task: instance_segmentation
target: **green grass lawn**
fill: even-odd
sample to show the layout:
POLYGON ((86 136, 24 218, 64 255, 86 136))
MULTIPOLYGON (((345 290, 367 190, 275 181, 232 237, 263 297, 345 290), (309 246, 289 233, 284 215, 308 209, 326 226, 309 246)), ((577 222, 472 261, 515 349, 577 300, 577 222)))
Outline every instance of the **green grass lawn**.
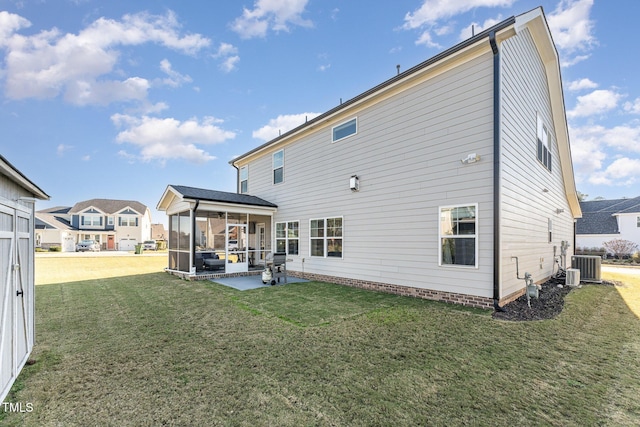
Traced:
MULTIPOLYGON (((624 276, 624 287, 589 285, 569 293, 564 312, 555 320, 512 324, 491 319, 490 312, 315 282, 239 291, 209 282, 187 282, 161 272, 121 275, 91 273, 91 280, 80 277, 46 280, 49 259, 37 258, 37 342, 32 358, 36 363, 26 367, 10 395, 10 401, 32 404, 32 413, 0 413, 0 424, 21 426, 100 425, 362 426, 439 425, 530 426, 640 425, 640 330, 639 311, 640 277, 624 276)), ((140 262, 141 271, 154 270, 152 257, 129 257, 127 262, 140 262)), ((99 268, 109 272, 118 271, 119 258, 103 258, 99 268)), ((58 258, 55 263, 68 263, 61 271, 73 271, 73 258, 58 258)))

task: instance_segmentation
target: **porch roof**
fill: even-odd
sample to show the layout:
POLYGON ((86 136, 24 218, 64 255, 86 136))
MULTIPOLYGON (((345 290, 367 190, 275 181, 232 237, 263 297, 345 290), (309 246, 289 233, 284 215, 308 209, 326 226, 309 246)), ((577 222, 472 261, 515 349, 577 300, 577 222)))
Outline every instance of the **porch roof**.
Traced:
POLYGON ((267 209, 273 211, 279 207, 275 204, 255 196, 244 194, 240 194, 200 188, 178 185, 169 185, 158 204, 157 209, 161 211, 165 211, 169 210, 171 205, 178 199, 184 202, 206 201, 216 204, 241 206, 267 209))

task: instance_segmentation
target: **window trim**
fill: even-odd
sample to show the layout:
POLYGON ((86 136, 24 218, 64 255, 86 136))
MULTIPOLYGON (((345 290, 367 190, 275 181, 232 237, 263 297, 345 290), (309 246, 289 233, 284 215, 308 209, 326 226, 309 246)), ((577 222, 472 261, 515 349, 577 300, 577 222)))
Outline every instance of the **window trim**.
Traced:
POLYGON ((294 255, 296 256, 300 255, 300 220, 293 220, 291 221, 279 221, 275 223, 274 237, 275 241, 275 248, 277 252, 278 244, 278 240, 284 240, 285 244, 285 251, 287 255, 294 255), (298 236, 295 238, 289 238, 289 224, 293 223, 298 223, 298 236), (294 254, 289 253, 289 240, 298 240, 298 252, 294 254), (277 230, 278 224, 285 224, 285 238, 279 238, 277 234, 277 230))
POLYGON ((358 134, 358 118, 354 117, 332 127, 332 143, 338 142, 358 134), (351 124, 349 123, 354 122, 355 128, 354 132, 342 137, 336 139, 336 129, 344 127, 348 127, 345 125, 351 124))
POLYGON ((344 239, 345 233, 344 216, 326 216, 328 217, 312 218, 309 219, 309 256, 316 258, 321 258, 344 259, 344 239), (340 256, 329 256, 328 247, 329 238, 328 233, 328 220, 333 219, 341 219, 341 235, 339 238, 342 242, 340 256), (318 221, 323 220, 323 237, 313 237, 311 231, 312 229, 311 225, 312 221, 318 221), (323 255, 312 255, 312 240, 319 240, 322 239, 323 243, 323 255))
POLYGON ((285 179, 284 173, 285 167, 285 156, 284 149, 282 149, 277 151, 272 154, 272 185, 278 185, 284 183, 285 179), (276 166, 275 161, 275 157, 278 153, 282 153, 282 165, 277 167, 276 166), (282 169, 282 180, 278 182, 275 182, 275 174, 278 169, 282 169))
POLYGON ((552 172, 552 164, 553 160, 551 152, 551 139, 549 130, 540 113, 537 113, 536 133, 537 161, 550 172, 552 172), (546 138, 542 138, 542 136, 546 136, 546 138))
POLYGON ((439 206, 438 209, 438 219, 437 223, 438 231, 438 265, 441 267, 450 268, 479 269, 479 204, 477 203, 466 203, 453 205, 439 206), (449 235, 443 236, 441 223, 442 213, 443 209, 461 208, 459 207, 474 207, 475 211, 475 233, 472 235, 449 235), (454 264, 444 264, 442 258, 442 242, 443 238, 452 238, 457 239, 466 238, 470 238, 473 237, 475 241, 474 249, 475 253, 474 257, 475 261, 474 265, 454 264))
POLYGON ((244 194, 248 193, 248 184, 249 178, 248 165, 246 165, 239 168, 239 192, 240 194, 244 194), (243 180, 243 170, 245 174, 246 175, 243 180), (245 187, 243 190, 243 183, 245 183, 245 187))

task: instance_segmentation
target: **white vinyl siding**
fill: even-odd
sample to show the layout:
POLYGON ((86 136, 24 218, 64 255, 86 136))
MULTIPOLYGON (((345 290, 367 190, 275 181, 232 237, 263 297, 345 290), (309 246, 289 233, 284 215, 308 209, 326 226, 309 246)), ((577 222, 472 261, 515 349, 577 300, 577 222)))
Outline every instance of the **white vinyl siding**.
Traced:
MULTIPOLYGON (((546 279, 554 272, 554 246, 559 254, 562 240, 573 243, 573 220, 564 189, 555 135, 550 97, 544 65, 535 48, 533 38, 528 30, 524 30, 516 37, 511 38, 501 43, 501 155, 501 250, 501 296, 507 296, 522 289, 522 281, 517 278, 515 260, 511 257, 518 257, 520 272, 526 271, 531 273, 535 282, 546 279), (536 140, 539 133, 539 123, 545 124, 549 143, 548 168, 536 160, 538 150, 536 140)), ((570 246, 568 256, 572 253, 574 248, 570 246)))
POLYGON ((356 111, 349 112, 286 146, 286 181, 280 185, 272 186, 272 150, 248 162, 251 173, 251 193, 279 206, 273 221, 280 222, 295 218, 300 220, 300 255, 287 262, 287 269, 391 284, 404 285, 488 297, 492 296, 492 219, 493 76, 492 55, 488 45, 486 52, 450 70, 356 111), (440 268, 439 263, 439 207, 467 203, 470 199, 478 205, 478 218, 485 218, 478 226, 477 268, 440 268), (311 220, 339 217, 350 218, 344 238, 341 262, 329 257, 311 256, 313 243, 322 248, 321 242, 311 240, 311 220), (357 114, 357 133, 348 138, 348 143, 331 143, 327 137, 333 127, 353 119, 357 114), (466 166, 459 161, 470 153, 477 153, 483 160, 466 166), (354 174, 359 176, 360 191, 352 192, 348 181, 354 174))

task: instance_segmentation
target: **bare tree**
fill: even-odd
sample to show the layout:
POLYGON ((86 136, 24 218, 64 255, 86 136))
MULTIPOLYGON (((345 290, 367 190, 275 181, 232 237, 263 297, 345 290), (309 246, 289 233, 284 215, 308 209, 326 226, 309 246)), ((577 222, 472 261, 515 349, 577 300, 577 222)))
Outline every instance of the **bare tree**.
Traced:
POLYGON ((608 251, 614 253, 615 257, 619 259, 624 256, 633 254, 638 248, 638 245, 632 241, 621 239, 615 239, 610 241, 602 243, 603 245, 608 251))

